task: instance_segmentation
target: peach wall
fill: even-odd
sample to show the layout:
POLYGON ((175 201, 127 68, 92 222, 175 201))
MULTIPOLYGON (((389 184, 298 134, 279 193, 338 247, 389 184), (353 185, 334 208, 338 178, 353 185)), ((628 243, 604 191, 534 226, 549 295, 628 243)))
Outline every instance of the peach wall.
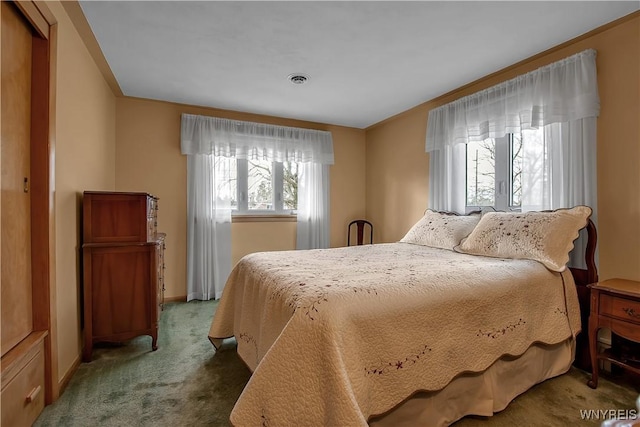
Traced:
POLYGON ((114 190, 115 183, 115 98, 59 1, 46 3, 57 20, 57 45, 55 139, 55 225, 56 250, 55 275, 57 322, 58 380, 62 380, 78 360, 81 349, 81 336, 80 321, 81 305, 79 291, 82 283, 79 268, 81 241, 80 225, 81 215, 81 193, 85 190, 114 190))
POLYGON ((347 238, 347 226, 353 219, 365 219, 366 201, 365 173, 366 167, 366 157, 365 130, 325 125, 326 129, 332 132, 334 143, 335 164, 330 167, 330 210, 331 228, 330 241, 331 247, 346 246, 347 238))
POLYGON ((254 252, 287 250, 295 249, 296 243, 296 222, 246 222, 232 224, 232 264, 236 264, 243 256, 254 252))
MULTIPOLYGON (((331 167, 331 246, 340 246, 346 243, 346 223, 365 214, 365 132, 360 130, 280 118, 125 97, 117 99, 116 117, 116 190, 121 191, 146 191, 160 197, 158 223, 159 230, 167 233, 166 269, 165 278, 167 299, 186 296, 186 157, 180 153, 180 117, 182 113, 197 114, 289 126, 304 127, 332 131, 336 164, 331 167)), ((266 222, 261 223, 235 223, 232 228, 232 248, 234 262, 243 254, 257 251, 295 249, 295 224, 266 222)))
POLYGON ((640 15, 635 13, 614 26, 529 61, 490 76, 442 98, 425 103, 367 129, 366 203, 368 216, 377 224, 381 241, 397 241, 421 216, 427 205, 428 179, 428 156, 424 151, 427 116, 430 109, 483 89, 589 48, 597 50, 598 83, 601 102, 601 111, 598 121, 597 172, 598 176, 598 192, 599 270, 601 279, 616 277, 640 280, 640 164, 640 15))
POLYGON ((367 206, 367 215, 374 225, 378 242, 390 242, 399 240, 422 215, 427 206, 427 193, 429 164, 428 157, 424 151, 424 144, 426 132, 427 108, 421 106, 381 125, 367 130, 366 202, 367 206))

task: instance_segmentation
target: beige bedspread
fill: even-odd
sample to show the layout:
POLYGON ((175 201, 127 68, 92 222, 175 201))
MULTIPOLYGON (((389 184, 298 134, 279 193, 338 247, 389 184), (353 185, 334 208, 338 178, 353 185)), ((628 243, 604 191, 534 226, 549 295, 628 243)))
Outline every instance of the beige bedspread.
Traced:
POLYGON ((552 273, 536 261, 487 258, 403 243, 394 243, 322 250, 257 253, 244 257, 232 271, 212 323, 209 336, 215 345, 222 338, 236 336, 239 354, 253 372, 231 415, 232 424, 240 426, 365 426, 370 416, 386 412, 418 390, 440 390, 460 372, 482 372, 502 355, 521 355, 534 342, 557 344, 580 331, 580 317, 576 290, 570 273, 552 273))

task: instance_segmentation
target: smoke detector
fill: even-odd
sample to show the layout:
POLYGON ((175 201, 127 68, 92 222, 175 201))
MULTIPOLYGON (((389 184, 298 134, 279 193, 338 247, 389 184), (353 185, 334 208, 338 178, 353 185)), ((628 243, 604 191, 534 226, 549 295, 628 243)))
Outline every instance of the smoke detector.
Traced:
POLYGON ((289 81, 293 84, 297 85, 301 85, 309 81, 309 76, 305 74, 301 73, 294 73, 292 74, 291 74, 287 77, 289 81))

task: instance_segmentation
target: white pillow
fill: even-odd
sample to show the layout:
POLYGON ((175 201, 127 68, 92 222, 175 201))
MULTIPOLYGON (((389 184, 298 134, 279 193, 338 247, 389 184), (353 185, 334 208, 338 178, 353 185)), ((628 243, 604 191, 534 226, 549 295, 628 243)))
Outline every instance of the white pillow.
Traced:
POLYGON ((569 253, 573 248, 573 242, 579 235, 579 230, 586 226, 588 219, 592 212, 591 208, 584 206, 578 206, 570 209, 560 209, 555 211, 518 213, 510 212, 492 212, 484 214, 472 233, 454 250, 463 253, 503 258, 536 260, 542 263, 550 270, 558 272, 564 271, 569 260, 569 253))
POLYGON ((425 214, 407 233, 399 242, 409 243, 452 250, 465 237, 472 231, 480 219, 479 215, 462 216, 427 210, 425 214))

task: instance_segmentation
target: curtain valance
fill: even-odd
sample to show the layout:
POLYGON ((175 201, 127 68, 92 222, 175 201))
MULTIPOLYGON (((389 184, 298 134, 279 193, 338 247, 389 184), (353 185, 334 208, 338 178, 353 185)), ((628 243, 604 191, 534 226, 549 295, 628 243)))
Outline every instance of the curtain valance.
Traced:
POLYGON ((429 112, 426 139, 426 151, 430 152, 447 146, 501 137, 508 133, 519 133, 524 129, 539 128, 548 124, 566 122, 589 117, 597 117, 599 113, 599 100, 596 73, 596 51, 590 49, 538 69, 479 92, 434 109, 429 112))
POLYGON ((199 154, 212 154, 216 156, 229 157, 241 159, 280 161, 290 161, 302 163, 333 164, 334 160, 332 137, 331 132, 250 122, 187 114, 183 114, 181 122, 181 152, 186 155, 199 154))

